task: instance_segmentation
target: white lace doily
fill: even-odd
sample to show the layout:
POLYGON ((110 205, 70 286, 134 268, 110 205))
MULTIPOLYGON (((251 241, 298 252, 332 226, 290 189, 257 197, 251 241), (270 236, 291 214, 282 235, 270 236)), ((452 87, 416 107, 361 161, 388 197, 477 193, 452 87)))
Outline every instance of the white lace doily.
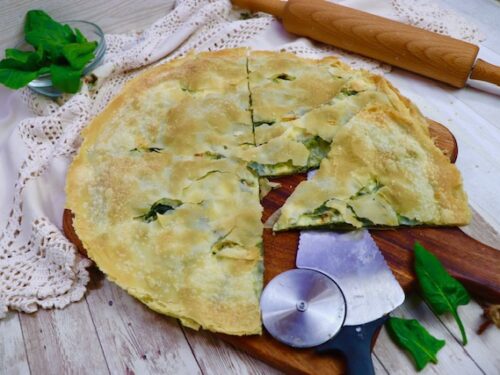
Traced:
MULTIPOLYGON (((53 196, 64 196, 63 188, 66 168, 79 145, 79 133, 92 117, 100 112, 126 81, 138 73, 140 68, 153 63, 160 63, 182 55, 191 50, 209 50, 251 45, 250 41, 272 28, 280 27, 271 16, 263 14, 250 15, 245 11, 232 10, 229 0, 179 0, 174 10, 141 33, 106 36, 107 50, 104 63, 95 73, 98 79, 95 85, 84 85, 80 93, 62 98, 55 102, 24 89, 23 98, 26 104, 36 116, 20 122, 5 145, 7 152, 18 152, 16 159, 22 161, 16 165, 12 160, 0 160, 0 167, 19 165, 17 176, 2 183, 7 185, 9 206, 1 208, 9 214, 0 223, 0 317, 4 316, 8 308, 29 312, 36 311, 39 305, 44 308, 63 307, 82 298, 89 276, 86 269, 92 262, 80 256, 61 232, 60 223, 50 219, 41 202, 53 196), (60 181, 58 188, 45 184, 47 177, 60 181)), ((385 0, 387 10, 382 15, 421 27, 477 43, 481 38, 477 28, 461 17, 436 5, 432 1, 385 0)), ((301 38, 288 43, 263 46, 259 43, 259 48, 288 50, 311 58, 334 54, 352 65, 372 70, 386 70, 390 68, 373 61, 301 38)), ((383 1, 354 0, 341 2, 376 13, 383 1)), ((62 208, 52 216, 62 217, 62 208)))

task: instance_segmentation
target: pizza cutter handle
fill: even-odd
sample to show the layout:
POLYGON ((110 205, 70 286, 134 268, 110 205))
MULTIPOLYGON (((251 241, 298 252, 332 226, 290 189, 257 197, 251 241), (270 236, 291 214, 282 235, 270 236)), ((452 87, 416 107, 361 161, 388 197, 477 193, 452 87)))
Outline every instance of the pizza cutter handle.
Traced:
POLYGON ((334 351, 339 351, 346 357, 348 372, 351 375, 374 375, 374 369, 371 354, 372 341, 374 333, 387 321, 388 314, 374 321, 362 325, 344 326, 334 338, 316 348, 317 353, 324 353, 334 351))

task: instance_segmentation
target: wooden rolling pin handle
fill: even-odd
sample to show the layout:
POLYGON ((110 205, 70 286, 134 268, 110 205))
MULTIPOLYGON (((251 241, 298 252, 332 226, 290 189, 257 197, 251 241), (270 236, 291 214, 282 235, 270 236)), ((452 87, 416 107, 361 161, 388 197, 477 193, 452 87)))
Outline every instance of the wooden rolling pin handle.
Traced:
MULTIPOLYGON (((458 88, 464 87, 473 67, 479 48, 472 44, 459 40, 364 12, 321 0, 233 0, 233 4, 255 11, 264 11, 282 19, 285 29, 292 33, 330 44, 339 48, 366 56, 451 85, 458 88)), ((477 64, 476 78, 498 84, 498 67, 483 62, 477 64)))
POLYGON ((472 79, 484 81, 492 83, 500 86, 500 67, 489 63, 481 59, 478 59, 475 65, 472 70, 470 78, 472 79))
POLYGON ((254 12, 258 11, 268 13, 273 15, 278 18, 282 18, 287 1, 283 0, 233 0, 231 3, 241 8, 248 9, 254 12))

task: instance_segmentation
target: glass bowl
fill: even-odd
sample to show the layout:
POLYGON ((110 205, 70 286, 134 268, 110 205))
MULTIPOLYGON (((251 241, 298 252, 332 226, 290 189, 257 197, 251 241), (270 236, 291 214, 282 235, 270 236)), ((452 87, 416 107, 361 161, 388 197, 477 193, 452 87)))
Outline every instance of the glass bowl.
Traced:
MULTIPOLYGON (((78 28, 89 41, 97 41, 97 46, 94 52, 95 56, 85 67, 83 71, 83 77, 99 66, 105 53, 106 47, 103 30, 97 25, 88 21, 72 20, 67 21, 62 21, 61 24, 68 24, 73 29, 78 28)), ((43 95, 54 98, 59 96, 63 93, 53 86, 50 73, 48 73, 40 76, 28 84, 28 87, 32 90, 43 95)), ((33 47, 24 41, 18 44, 16 48, 23 50, 33 50, 33 47)))

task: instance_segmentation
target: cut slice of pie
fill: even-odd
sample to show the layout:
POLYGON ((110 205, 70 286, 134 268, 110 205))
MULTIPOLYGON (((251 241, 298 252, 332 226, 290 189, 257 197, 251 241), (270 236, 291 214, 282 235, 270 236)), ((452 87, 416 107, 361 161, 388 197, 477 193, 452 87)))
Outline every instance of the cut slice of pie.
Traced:
POLYGON ((367 107, 356 115, 335 134, 328 157, 322 160, 318 171, 313 178, 300 184, 281 209, 281 214, 273 229, 278 231, 293 228, 327 227, 331 228, 374 227, 380 226, 385 227, 415 225, 464 225, 470 220, 470 214, 460 175, 457 169, 434 144, 428 133, 427 124, 418 117, 413 117, 388 105, 374 105, 367 107))
POLYGON ((248 66, 249 88, 251 94, 252 110, 252 117, 257 145, 264 143, 277 136, 274 125, 286 127, 286 122, 297 118, 310 110, 330 101, 335 97, 346 80, 353 72, 348 66, 342 63, 337 58, 330 57, 319 60, 301 58, 291 53, 283 52, 279 53, 268 51, 252 51, 248 57, 248 66))
MULTIPOLYGON (((423 117, 415 106, 406 99, 384 78, 365 71, 356 71, 343 66, 339 63, 335 64, 333 59, 318 60, 316 72, 335 70, 336 90, 329 92, 323 96, 320 104, 311 107, 303 106, 300 112, 289 111, 278 120, 269 124, 254 126, 255 137, 257 147, 240 148, 238 156, 249 162, 249 166, 260 176, 275 176, 291 174, 302 172, 318 167, 321 160, 327 155, 331 143, 339 129, 366 106, 376 104, 387 105, 403 113, 420 118, 423 122, 423 117), (335 94, 330 99, 326 99, 327 95, 335 94)), ((262 112, 268 113, 272 111, 278 113, 285 111, 284 105, 272 107, 270 103, 266 101, 266 106, 253 106, 253 117, 262 112)), ((261 96, 260 87, 250 84, 252 98, 261 96)), ((294 62, 298 63, 300 58, 296 57, 294 62)), ((279 94, 274 99, 279 102, 279 94)))

